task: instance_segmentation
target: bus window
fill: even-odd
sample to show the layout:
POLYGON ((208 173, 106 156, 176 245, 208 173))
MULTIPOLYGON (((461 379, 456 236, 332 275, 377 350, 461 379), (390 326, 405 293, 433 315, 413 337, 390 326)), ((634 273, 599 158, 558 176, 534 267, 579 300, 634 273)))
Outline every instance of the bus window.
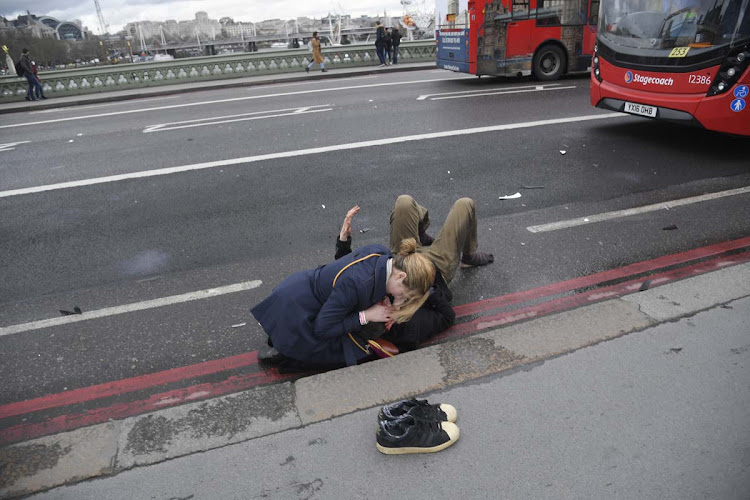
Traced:
POLYGON ((588 4, 582 0, 538 0, 537 21, 537 26, 582 25, 586 24, 587 18, 587 10, 588 4))
POLYGON ((528 19, 529 15, 529 0, 513 0, 512 7, 512 20, 524 19, 528 19))
POLYGON ((594 26, 598 25, 598 16, 599 12, 600 0, 592 0, 590 6, 590 12, 588 24, 594 26))

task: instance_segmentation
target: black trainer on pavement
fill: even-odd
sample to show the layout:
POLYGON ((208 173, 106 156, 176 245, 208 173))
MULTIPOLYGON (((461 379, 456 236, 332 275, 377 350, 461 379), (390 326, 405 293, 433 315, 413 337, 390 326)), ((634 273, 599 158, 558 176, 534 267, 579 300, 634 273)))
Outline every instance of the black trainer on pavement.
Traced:
POLYGON ((390 405, 383 406, 379 413, 379 420, 395 420, 407 414, 411 415, 417 418, 434 421, 444 421, 454 423, 457 419, 457 413, 456 408, 448 404, 429 404, 427 400, 410 399, 397 402, 390 405))
POLYGON ((388 454, 432 453, 440 451, 450 446, 459 439, 459 429, 455 424, 448 422, 429 421, 415 418, 409 414, 399 419, 379 421, 376 437, 376 446, 381 453, 388 454))

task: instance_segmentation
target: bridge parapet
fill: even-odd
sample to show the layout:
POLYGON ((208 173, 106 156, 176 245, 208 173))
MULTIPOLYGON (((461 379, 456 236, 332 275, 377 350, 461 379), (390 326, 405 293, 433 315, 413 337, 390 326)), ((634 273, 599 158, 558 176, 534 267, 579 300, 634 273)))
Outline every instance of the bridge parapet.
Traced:
MULTIPOLYGON (((178 59, 171 61, 114 65, 39 73, 45 94, 51 97, 77 95, 183 83, 303 71, 304 67, 311 61, 312 54, 306 49, 300 49, 246 53, 236 53, 212 56, 178 59)), ((322 50, 326 67, 336 69, 380 64, 373 44, 327 47, 322 50)), ((433 39, 401 43, 398 60, 404 63, 434 61, 436 47, 433 39)), ((28 87, 26 80, 15 76, 1 76, 0 81, 0 103, 23 100, 28 87)))

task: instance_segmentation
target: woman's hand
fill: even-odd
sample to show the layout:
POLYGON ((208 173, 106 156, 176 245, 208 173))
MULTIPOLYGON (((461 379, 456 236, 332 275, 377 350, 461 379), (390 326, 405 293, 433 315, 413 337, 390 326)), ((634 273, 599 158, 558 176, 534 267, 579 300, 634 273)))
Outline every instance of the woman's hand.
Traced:
POLYGON ((360 208, 357 204, 349 210, 346 215, 340 231, 340 241, 347 241, 350 236, 351 232, 351 223, 354 216, 359 212, 360 208))
POLYGON ((392 317, 393 308, 389 305, 382 303, 378 303, 365 310, 365 317, 368 322, 377 322, 386 323, 392 321, 392 317))

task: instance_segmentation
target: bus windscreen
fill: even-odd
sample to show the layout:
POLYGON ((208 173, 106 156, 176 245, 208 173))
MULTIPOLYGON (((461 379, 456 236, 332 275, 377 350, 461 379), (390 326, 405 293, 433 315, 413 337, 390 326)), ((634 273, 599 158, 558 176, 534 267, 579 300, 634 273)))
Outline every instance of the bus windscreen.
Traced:
POLYGON ((687 47, 704 48, 735 44, 750 39, 750 0, 621 0, 603 3, 599 18, 599 36, 622 47, 659 50, 687 47))

